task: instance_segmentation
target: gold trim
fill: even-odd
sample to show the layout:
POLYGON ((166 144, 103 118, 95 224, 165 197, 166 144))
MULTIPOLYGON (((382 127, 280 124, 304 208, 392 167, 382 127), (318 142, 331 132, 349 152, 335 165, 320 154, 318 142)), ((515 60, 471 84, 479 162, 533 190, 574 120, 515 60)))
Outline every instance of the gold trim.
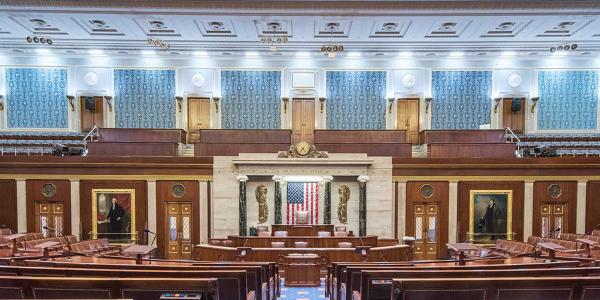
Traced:
POLYGON ((520 176, 517 175, 513 176, 392 176, 392 182, 415 181, 457 181, 461 182, 474 181, 506 181, 510 182, 521 181, 579 181, 583 180, 592 181, 600 181, 600 176, 520 176))
POLYGON ((502 195, 506 194, 508 196, 507 201, 507 229, 506 235, 507 233, 506 240, 512 240, 512 198, 513 190, 470 190, 469 206, 469 233, 472 237, 474 233, 474 198, 475 194, 493 194, 502 195))
POLYGON ((213 181, 213 175, 134 175, 89 175, 53 174, 0 174, 0 179, 30 180, 34 179, 71 180, 182 180, 205 181, 213 181))
POLYGON ((136 215, 135 204, 136 200, 135 193, 135 189, 92 189, 92 235, 93 239, 97 239, 98 232, 97 231, 97 193, 130 193, 131 210, 130 212, 131 216, 131 220, 130 235, 132 243, 136 243, 138 234, 136 230, 136 215))

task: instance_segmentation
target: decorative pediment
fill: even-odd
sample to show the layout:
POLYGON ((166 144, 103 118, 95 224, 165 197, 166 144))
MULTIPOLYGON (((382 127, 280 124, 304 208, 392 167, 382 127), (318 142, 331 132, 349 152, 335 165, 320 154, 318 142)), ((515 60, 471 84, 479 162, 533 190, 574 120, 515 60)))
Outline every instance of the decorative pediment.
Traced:
POLYGON ((315 145, 311 145, 305 142, 301 142, 291 146, 287 151, 279 152, 278 158, 328 158, 327 152, 322 151, 318 151, 315 145))

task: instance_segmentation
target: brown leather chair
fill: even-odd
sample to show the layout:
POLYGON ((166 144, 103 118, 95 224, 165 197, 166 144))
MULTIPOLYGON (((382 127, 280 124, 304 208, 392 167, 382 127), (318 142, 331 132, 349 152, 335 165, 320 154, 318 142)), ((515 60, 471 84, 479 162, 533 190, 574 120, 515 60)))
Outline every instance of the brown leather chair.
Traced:
POLYGON ((336 231, 335 233, 334 231, 334 236, 337 237, 348 237, 348 233, 344 231, 336 231))
POLYGON ((327 231, 319 231, 318 233, 318 237, 330 237, 331 235, 331 233, 327 231))
POLYGON ((296 211, 296 217, 295 215, 296 223, 297 224, 309 224, 309 212, 307 211, 296 211))
POLYGON ((274 248, 285 248, 285 243, 283 242, 271 242, 271 247, 274 248))
POLYGON ((271 233, 268 231, 258 231, 257 234, 259 237, 267 237, 271 236, 271 233))
POLYGON ((288 236, 288 232, 286 231, 275 231, 274 234, 275 237, 286 237, 288 236))
POLYGON ((352 248, 352 243, 350 242, 339 242, 338 244, 338 248, 352 248))
POLYGON ((294 242, 295 249, 296 248, 307 248, 308 246, 308 242, 302 241, 296 241, 298 242, 294 242))

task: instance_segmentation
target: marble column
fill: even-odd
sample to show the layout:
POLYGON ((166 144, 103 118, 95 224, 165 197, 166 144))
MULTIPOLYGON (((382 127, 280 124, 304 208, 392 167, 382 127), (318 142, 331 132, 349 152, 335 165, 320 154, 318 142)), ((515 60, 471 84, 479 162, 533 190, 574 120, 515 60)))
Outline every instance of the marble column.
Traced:
POLYGON ((324 191, 324 224, 331 224, 331 182, 334 178, 331 176, 325 176, 323 177, 325 190, 324 191))
POLYGON ((581 180, 577 182, 577 202, 576 213, 577 217, 576 226, 576 233, 580 234, 584 234, 586 231, 586 209, 587 187, 587 180, 581 180))
POLYGON ((80 207, 80 183, 78 179, 70 179, 70 185, 71 197, 70 201, 71 209, 70 216, 71 214, 71 234, 75 236, 80 240, 88 237, 81 237, 81 230, 80 207))
POLYGON ((198 180, 199 186, 199 212, 198 212, 200 223, 200 244, 207 244, 210 237, 210 232, 208 231, 211 215, 209 211, 208 212, 210 198, 208 200, 208 182, 206 181, 198 180))
POLYGON ((17 204, 17 217, 18 223, 17 231, 20 233, 24 233, 28 232, 27 227, 27 218, 26 195, 26 179, 16 179, 17 204))
POLYGON ((398 217, 398 227, 397 230, 399 239, 406 235, 406 195, 407 181, 403 181, 397 181, 398 189, 398 199, 397 203, 398 217))
POLYGON ((282 224, 282 201, 281 186, 281 182, 284 178, 280 176, 273 176, 272 178, 275 183, 274 196, 274 224, 282 224))
POLYGON ((534 204, 533 200, 534 190, 534 180, 527 180, 524 184, 524 210, 523 237, 517 238, 527 242, 528 237, 532 235, 533 229, 533 212, 534 204))
POLYGON ((247 209, 246 188, 246 184, 248 180, 248 176, 240 175, 235 178, 239 181, 239 236, 247 236, 247 209))
POLYGON ((367 182, 369 179, 369 177, 365 175, 358 176, 359 186, 359 236, 364 236, 367 234, 367 230, 366 226, 367 222, 367 182))
MULTIPOLYGON (((148 219, 146 224, 148 231, 152 232, 157 233, 157 215, 156 211, 157 207, 157 183, 155 179, 146 179, 147 187, 147 213, 148 219)), ((151 233, 143 233, 143 239, 147 239, 146 242, 149 246, 153 238, 151 233)))
POLYGON ((455 243, 459 241, 457 234, 458 210, 458 181, 449 181, 449 216, 448 239, 448 243, 455 243))

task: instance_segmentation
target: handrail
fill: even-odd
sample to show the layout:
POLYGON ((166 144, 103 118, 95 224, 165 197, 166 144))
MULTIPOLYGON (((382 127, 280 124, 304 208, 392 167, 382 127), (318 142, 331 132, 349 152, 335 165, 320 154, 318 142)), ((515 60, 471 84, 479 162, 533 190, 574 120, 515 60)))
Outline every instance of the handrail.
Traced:
POLYGON ((511 142, 517 141, 516 144, 517 148, 516 152, 518 157, 522 157, 520 146, 521 141, 513 131, 508 127, 506 127, 505 130, 505 137, 509 132, 510 134, 511 142))
POLYGON ((90 138, 90 141, 94 141, 94 137, 96 137, 96 141, 97 140, 98 132, 98 127, 95 125, 90 131, 83 139, 84 145, 87 145, 87 139, 90 138), (95 131, 95 135, 94 134, 95 131))

